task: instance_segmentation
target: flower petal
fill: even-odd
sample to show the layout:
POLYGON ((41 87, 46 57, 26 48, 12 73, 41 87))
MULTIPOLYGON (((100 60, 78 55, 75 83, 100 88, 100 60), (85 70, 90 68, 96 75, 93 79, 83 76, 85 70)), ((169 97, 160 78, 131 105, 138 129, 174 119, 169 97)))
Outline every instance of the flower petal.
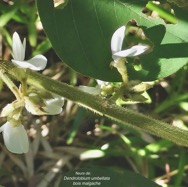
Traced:
POLYGON ((30 69, 38 71, 42 70, 46 67, 47 63, 47 60, 45 56, 41 55, 37 55, 35 56, 31 59, 27 61, 26 62, 30 64, 29 70, 30 69))
POLYGON ((29 149, 29 144, 28 137, 26 131, 21 123, 19 126, 14 127, 10 122, 6 122, 1 128, 3 129, 3 136, 5 144, 7 148, 10 152, 16 153, 18 154, 27 153, 29 149))
POLYGON ((62 112, 62 107, 64 104, 64 98, 63 98, 59 96, 57 98, 57 96, 51 99, 49 99, 45 101, 46 106, 44 110, 50 115, 54 115, 59 114, 62 112))
POLYGON ((30 69, 31 64, 26 61, 21 61, 12 59, 12 61, 11 59, 12 63, 21 68, 29 68, 30 69))
POLYGON ((114 33, 111 40, 111 48, 112 54, 117 53, 115 52, 121 51, 123 42, 125 35, 125 31, 126 27, 125 26, 121 26, 123 27, 118 28, 114 33))
POLYGON ((25 58, 25 52, 26 42, 25 37, 23 43, 21 41, 19 36, 17 32, 14 32, 12 39, 12 48, 13 58, 16 60, 23 61, 25 58))
POLYGON ((12 59, 11 61, 17 66, 22 68, 26 68, 31 69, 37 71, 43 70, 46 66, 47 62, 46 56, 45 58, 43 55, 37 55, 31 59, 27 61, 20 61, 12 59))
POLYGON ((113 54, 112 57, 115 61, 116 60, 123 57, 130 57, 137 56, 143 53, 148 50, 149 46, 147 45, 139 44, 141 45, 137 45, 125 50, 123 50, 113 54))

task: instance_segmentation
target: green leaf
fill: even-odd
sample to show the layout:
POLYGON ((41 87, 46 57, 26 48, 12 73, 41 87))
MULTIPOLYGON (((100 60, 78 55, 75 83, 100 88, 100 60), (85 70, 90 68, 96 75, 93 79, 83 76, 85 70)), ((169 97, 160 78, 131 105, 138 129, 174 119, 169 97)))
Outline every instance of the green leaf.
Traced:
POLYGON ((91 77, 107 81, 122 81, 120 76, 115 68, 111 69, 109 65, 112 60, 112 56, 110 46, 111 38, 115 30, 129 21, 133 19, 137 20, 138 25, 142 27, 147 37, 151 40, 154 45, 153 51, 140 57, 141 69, 136 71, 132 59, 128 59, 127 67, 128 73, 130 79, 138 79, 146 81, 153 80, 168 76, 174 73, 186 64, 188 60, 188 21, 188 15, 186 11, 174 6, 174 9, 177 21, 177 24, 167 24, 160 18, 152 18, 145 15, 142 11, 148 1, 134 0, 136 1, 124 0, 120 1, 116 0, 69 0, 67 4, 64 8, 54 8, 53 4, 53 0, 36 0, 40 17, 47 35, 54 49, 61 59, 72 68, 78 72, 91 77))
POLYGON ((76 136, 81 124, 82 124, 82 120, 83 120, 85 116, 86 110, 82 109, 84 108, 79 108, 77 113, 76 114, 72 124, 72 126, 69 133, 68 134, 67 141, 66 139, 67 144, 72 144, 75 138, 75 136, 76 136))
POLYGON ((105 167, 99 167, 95 166, 97 167, 92 167, 84 168, 76 170, 73 170, 64 175, 60 184, 59 187, 78 186, 94 186, 111 187, 115 187, 113 186, 120 187, 132 187, 130 186, 138 187, 142 186, 143 187, 160 187, 157 184, 149 180, 138 174, 131 172, 124 170, 126 171, 120 171, 115 168, 105 167))
POLYGON ((3 13, 0 17, 0 27, 4 27, 12 18, 12 16, 13 18, 17 10, 15 7, 14 9, 10 9, 9 11, 3 13))

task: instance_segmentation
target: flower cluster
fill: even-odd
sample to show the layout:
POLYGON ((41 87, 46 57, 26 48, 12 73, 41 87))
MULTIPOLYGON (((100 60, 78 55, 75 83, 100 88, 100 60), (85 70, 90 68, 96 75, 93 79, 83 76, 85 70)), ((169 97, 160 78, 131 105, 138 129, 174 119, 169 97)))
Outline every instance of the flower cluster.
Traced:
MULTIPOLYGON (((122 76, 123 82, 126 83, 127 83, 127 74, 125 65, 126 57, 133 57, 141 55, 149 49, 149 45, 145 44, 139 44, 126 49, 122 49, 124 38, 125 40, 126 26, 122 26, 116 30, 113 34, 111 40, 111 49, 113 62, 110 64, 112 65, 116 68, 122 76)), ((80 89, 85 92, 95 95, 99 95, 100 94, 104 96, 112 94, 116 88, 115 89, 113 83, 107 82, 100 80, 96 80, 97 84, 97 88, 85 86, 79 86, 79 90, 80 89)))
MULTIPOLYGON (((0 127, 0 130, 3 134, 4 142, 8 150, 14 153, 20 154, 23 153, 27 153, 29 149, 29 142, 28 138, 27 133, 24 127, 21 123, 21 119, 22 115, 21 114, 24 107, 26 108, 28 112, 32 113, 34 115, 44 115, 42 114, 54 115, 58 114, 62 112, 62 107, 64 103, 64 99, 58 95, 46 92, 45 94, 39 91, 30 90, 20 94, 22 97, 4 107, 1 113, 1 117, 7 117, 7 122, 0 127)), ((47 60, 44 56, 40 54, 35 56, 29 60, 25 60, 26 41, 24 37, 23 44, 19 36, 15 31, 12 40, 12 53, 13 59, 11 60, 13 64, 20 68, 26 68, 37 71, 43 70, 47 64, 47 60)))
MULTIPOLYGON (((22 113, 23 108, 34 115, 42 115, 46 114, 51 115, 55 115, 61 113, 64 100, 61 96, 39 90, 32 88, 28 89, 25 77, 21 83, 21 89, 17 89, 17 93, 14 93, 17 99, 17 100, 5 106, 1 113, 1 117, 7 117, 7 122, 0 127, 0 132, 2 132, 5 144, 8 150, 14 153, 18 153, 19 154, 28 152, 29 148, 29 142, 28 138, 27 133, 24 127, 21 123, 22 113)), ((112 58, 114 60, 112 64, 118 70, 122 77, 124 85, 129 86, 128 82, 126 69, 125 62, 125 57, 134 57, 140 55, 148 50, 149 46, 145 44, 138 44, 127 49, 122 49, 123 43, 125 37, 126 27, 122 26, 116 30, 112 36, 111 40, 111 44, 112 58)), ((11 60, 13 64, 19 68, 30 69, 36 71, 42 70, 46 67, 47 63, 47 59, 43 55, 39 54, 28 60, 25 60, 26 40, 24 37, 23 43, 18 34, 15 32, 12 39, 12 53, 13 59, 11 60)), ((114 86, 110 83, 98 80, 97 79, 98 87, 99 88, 87 87, 82 86, 78 88, 86 92, 96 95, 100 94, 105 96, 108 95, 112 95, 114 92, 114 86)), ((128 90, 132 91, 132 87, 128 90)), ((134 90, 136 85, 133 85, 134 90)), ((139 84, 140 87, 144 85, 139 84)), ((7 84, 11 81, 7 81, 7 84)), ((26 73, 28 71, 23 71, 26 73)), ((11 90, 14 92, 14 89, 11 90)))

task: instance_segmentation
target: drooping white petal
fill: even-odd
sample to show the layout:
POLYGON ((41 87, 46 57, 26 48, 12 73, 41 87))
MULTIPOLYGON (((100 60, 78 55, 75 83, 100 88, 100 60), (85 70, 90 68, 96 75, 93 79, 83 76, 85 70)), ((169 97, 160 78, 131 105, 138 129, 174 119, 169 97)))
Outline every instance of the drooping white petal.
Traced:
POLYGON ((13 58, 16 60, 23 61, 25 58, 25 52, 26 42, 25 37, 23 42, 24 43, 22 43, 20 38, 17 32, 14 32, 12 39, 12 46, 13 58))
POLYGON ((3 133, 4 142, 7 148, 10 152, 16 153, 18 154, 27 153, 29 149, 29 144, 28 137, 26 131, 21 123, 19 126, 14 127, 10 122, 7 122, 2 126, 0 131, 4 132, 3 133))
POLYGON ((46 106, 44 110, 50 115, 54 115, 59 114, 62 112, 62 107, 64 104, 64 98, 63 98, 59 96, 57 97, 55 97, 51 99, 45 100, 45 102, 46 106))
POLYGON ((118 28, 114 33, 111 39, 111 48, 112 54, 117 53, 115 52, 121 51, 123 42, 125 35, 125 31, 126 27, 125 26, 121 26, 123 27, 118 28))
POLYGON ((144 45, 139 44, 141 45, 137 45, 125 50, 120 51, 113 54, 112 57, 115 61, 116 60, 120 58, 126 57, 130 57, 137 56, 143 53, 148 50, 149 46, 147 45, 142 44, 144 45))
POLYGON ((29 70, 30 69, 38 71, 42 70, 46 67, 47 63, 47 60, 45 56, 41 55, 37 55, 35 56, 31 59, 26 62, 30 64, 29 70))
POLYGON ((11 59, 13 60, 11 60, 13 64, 21 68, 30 68, 31 65, 26 61, 22 61, 11 59))
POLYGON ((45 57, 42 55, 37 55, 35 56, 31 59, 27 61, 20 61, 12 59, 11 61, 17 66, 21 67, 22 68, 26 68, 38 71, 42 70, 46 67, 47 63, 47 61, 46 57, 45 57))
POLYGON ((36 56, 31 59, 27 61, 20 61, 12 59, 11 61, 17 66, 22 68, 26 68, 38 71, 42 70, 46 67, 47 61, 47 59, 42 55, 38 55, 36 56))

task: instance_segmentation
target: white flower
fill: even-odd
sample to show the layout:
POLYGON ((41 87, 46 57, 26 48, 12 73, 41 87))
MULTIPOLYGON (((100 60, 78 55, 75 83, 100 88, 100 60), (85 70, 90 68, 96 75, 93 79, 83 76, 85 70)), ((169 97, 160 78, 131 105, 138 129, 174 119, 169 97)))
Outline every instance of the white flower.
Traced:
POLYGON ((140 44, 133 46, 130 48, 123 50, 122 49, 123 41, 125 37, 125 32, 126 28, 127 27, 123 26, 119 28, 114 32, 114 33, 111 39, 111 44, 112 58, 114 59, 115 63, 119 61, 121 58, 128 57, 132 57, 137 56, 143 53, 147 50, 148 50, 149 46, 145 44, 140 44))
POLYGON ((38 71, 42 70, 46 67, 47 61, 46 57, 45 57, 42 55, 37 55, 35 56, 31 59, 26 61, 25 58, 26 41, 24 37, 23 44, 21 41, 19 36, 17 32, 14 32, 12 39, 12 54, 14 59, 10 60, 17 66, 23 68, 27 68, 38 71))
POLYGON ((3 134, 3 136, 4 142, 7 148, 10 152, 16 153, 18 154, 27 153, 29 149, 29 144, 28 137, 26 131, 23 126, 22 124, 15 126, 10 122, 6 122, 3 126, 0 127, 0 132, 4 133, 3 134))
POLYGON ((25 107, 27 110, 29 112, 34 115, 56 115, 61 113, 63 109, 62 108, 64 104, 64 98, 58 95, 54 94, 50 94, 50 98, 49 95, 45 98, 45 96, 42 97, 40 94, 35 93, 31 93, 27 96, 25 96, 25 107))

